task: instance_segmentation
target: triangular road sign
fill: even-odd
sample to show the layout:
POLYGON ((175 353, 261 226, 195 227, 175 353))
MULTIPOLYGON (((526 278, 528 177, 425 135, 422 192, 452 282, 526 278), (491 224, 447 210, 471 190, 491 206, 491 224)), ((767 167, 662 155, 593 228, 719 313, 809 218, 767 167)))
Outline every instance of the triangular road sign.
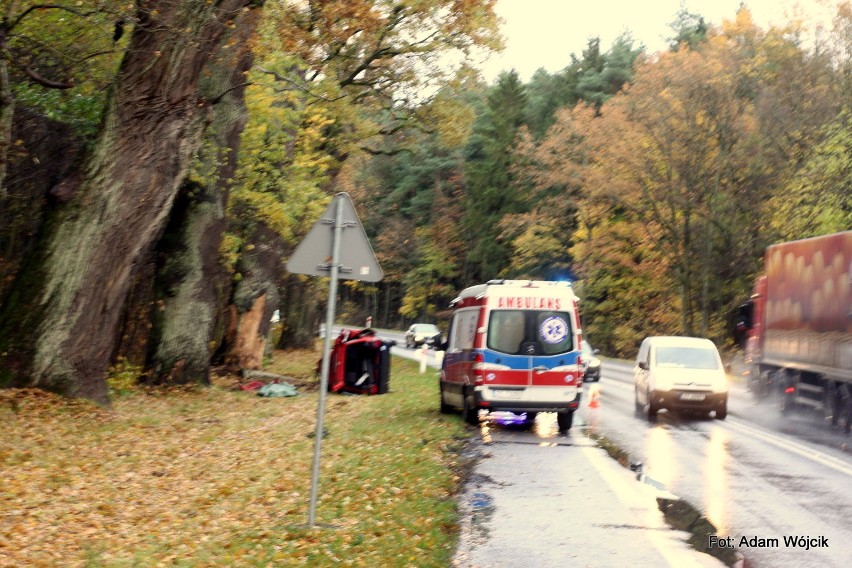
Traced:
POLYGON ((342 229, 339 253, 339 279, 377 282, 383 278, 383 274, 350 197, 347 193, 341 192, 336 195, 320 219, 316 222, 288 260, 286 269, 291 272, 316 276, 330 276, 332 258, 335 223, 338 213, 337 207, 342 207, 342 229))

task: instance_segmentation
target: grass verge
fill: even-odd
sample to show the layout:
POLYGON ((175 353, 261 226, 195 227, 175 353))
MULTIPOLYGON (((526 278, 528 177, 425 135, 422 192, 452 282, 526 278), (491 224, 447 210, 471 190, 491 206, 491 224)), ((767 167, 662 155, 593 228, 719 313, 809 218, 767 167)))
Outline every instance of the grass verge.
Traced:
POLYGON ((324 423, 329 434, 323 439, 316 528, 306 528, 318 393, 312 377, 318 352, 276 351, 270 370, 293 376, 300 394, 291 398, 265 398, 231 388, 234 381, 215 381, 213 387, 127 391, 108 409, 34 390, 0 390, 0 548, 0 566, 79 566, 83 567, 194 566, 448 566, 459 535, 455 496, 470 465, 462 452, 470 435, 460 417, 439 415, 435 371, 420 375, 416 362, 393 358, 389 394, 378 396, 328 395, 324 423))

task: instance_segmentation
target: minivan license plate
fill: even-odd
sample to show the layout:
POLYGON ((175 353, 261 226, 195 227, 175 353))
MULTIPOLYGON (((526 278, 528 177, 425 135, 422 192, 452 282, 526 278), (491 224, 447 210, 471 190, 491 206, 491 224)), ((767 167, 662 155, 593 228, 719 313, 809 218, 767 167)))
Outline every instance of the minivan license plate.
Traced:
POLYGON ((705 398, 705 394, 701 393, 683 393, 680 395, 680 399, 686 401, 703 401, 705 398))
POLYGON ((492 393, 493 397, 497 399, 510 400, 519 400, 521 397, 522 390, 496 389, 492 389, 492 393))

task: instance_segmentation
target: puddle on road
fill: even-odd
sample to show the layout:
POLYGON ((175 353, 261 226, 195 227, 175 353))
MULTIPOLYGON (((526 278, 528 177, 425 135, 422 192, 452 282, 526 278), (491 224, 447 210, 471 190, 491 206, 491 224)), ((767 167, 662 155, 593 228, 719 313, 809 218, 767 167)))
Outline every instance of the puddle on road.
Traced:
MULTIPOLYGON (((487 492, 479 490, 473 492, 468 495, 464 504, 465 517, 469 519, 468 532, 462 531, 461 539, 475 543, 488 541, 489 536, 489 523, 496 509, 491 496, 487 492)), ((479 487, 494 483, 494 480, 487 476, 476 474, 468 482, 479 487)))
MULTIPOLYGON (((663 514, 667 524, 674 529, 684 531, 690 535, 687 542, 694 550, 713 556, 728 566, 732 566, 744 560, 742 554, 734 550, 723 548, 709 548, 709 536, 720 534, 712 522, 698 510, 688 502, 673 495, 670 497, 660 496, 656 498, 659 509, 663 514)), ((625 468, 635 472, 637 481, 646 483, 662 491, 668 492, 665 486, 657 481, 642 474, 642 464, 631 463, 629 454, 612 441, 602 434, 587 429, 586 433, 612 458, 625 468)))
POLYGON ((532 421, 524 414, 518 414, 497 411, 480 417, 479 432, 482 442, 487 445, 494 444, 525 444, 546 447, 574 446, 578 445, 578 440, 564 433, 560 433, 557 425, 555 413, 540 412, 532 421), (516 433, 529 433, 518 437, 516 433))
POLYGON ((471 522, 475 532, 480 536, 487 537, 487 523, 495 511, 495 507, 491 496, 483 492, 474 492, 470 498, 469 503, 472 513, 471 518, 471 522))

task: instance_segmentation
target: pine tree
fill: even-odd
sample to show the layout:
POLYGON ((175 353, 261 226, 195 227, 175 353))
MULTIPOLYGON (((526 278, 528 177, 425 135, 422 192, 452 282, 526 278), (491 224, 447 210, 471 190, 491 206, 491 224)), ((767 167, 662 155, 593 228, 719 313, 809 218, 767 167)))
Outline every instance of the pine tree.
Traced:
POLYGON ((469 279, 483 281, 497 277, 507 265, 509 254, 507 244, 501 241, 498 224, 505 214, 518 212, 522 207, 522 198, 513 190, 512 147, 518 130, 523 123, 523 114, 526 103, 526 90, 515 71, 501 75, 487 95, 487 107, 475 124, 469 151, 467 174, 466 212, 463 222, 466 239, 470 245, 467 256, 469 279))

